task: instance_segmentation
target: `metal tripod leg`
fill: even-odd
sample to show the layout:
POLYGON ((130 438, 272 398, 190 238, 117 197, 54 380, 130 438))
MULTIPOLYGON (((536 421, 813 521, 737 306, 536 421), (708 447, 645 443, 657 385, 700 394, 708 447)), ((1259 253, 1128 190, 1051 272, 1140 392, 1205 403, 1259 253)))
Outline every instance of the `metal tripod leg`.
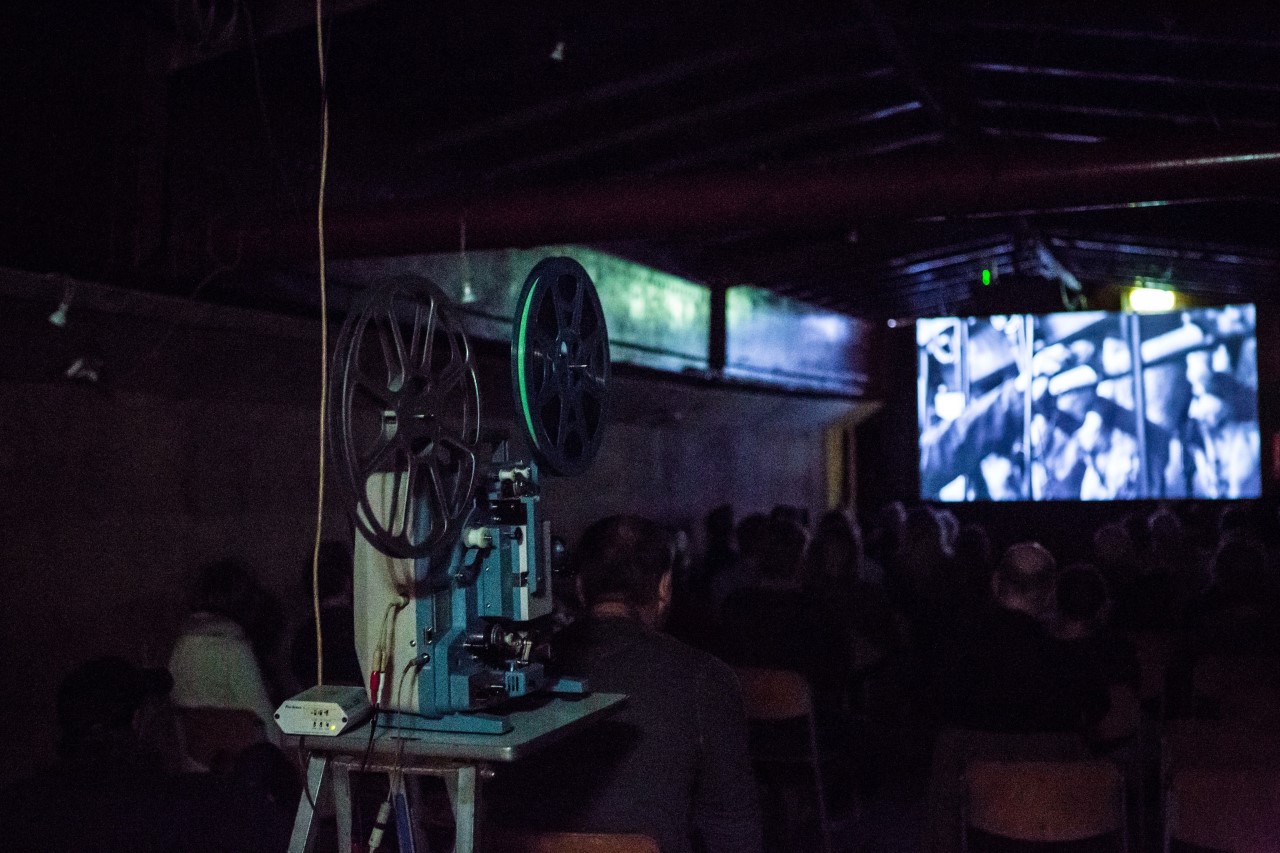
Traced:
POLYGON ((482 774, 479 768, 473 765, 458 766, 451 772, 444 775, 445 784, 455 818, 455 853, 474 853, 479 849, 478 824, 482 774))
POLYGON ((353 838, 352 800, 349 765, 342 761, 335 761, 332 770, 332 782, 337 824, 338 851, 351 851, 353 838))
POLYGON ((313 755, 309 758, 305 783, 306 787, 301 797, 288 849, 289 853, 309 853, 313 848, 317 828, 316 809, 327 802, 324 798, 329 796, 329 786, 325 784, 329 780, 330 768, 330 758, 326 755, 313 755))

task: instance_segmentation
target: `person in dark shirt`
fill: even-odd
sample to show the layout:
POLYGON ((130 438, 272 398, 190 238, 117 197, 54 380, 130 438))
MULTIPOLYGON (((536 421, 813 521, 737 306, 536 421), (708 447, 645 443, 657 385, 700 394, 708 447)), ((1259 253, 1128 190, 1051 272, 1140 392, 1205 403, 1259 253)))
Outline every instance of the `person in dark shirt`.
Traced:
POLYGON ((1085 562, 1070 566, 1058 579, 1056 589, 1056 609, 1048 631, 1054 641, 1049 648, 1053 665, 1071 699, 1072 706, 1083 709, 1085 725, 1095 730, 1110 710, 1111 689, 1127 685, 1136 692, 1139 682, 1139 668, 1134 644, 1112 629, 1110 617, 1111 603, 1106 581, 1094 566, 1085 562))
POLYGON ((64 680, 57 693, 59 737, 57 763, 0 791, 0 823, 4 850, 16 853, 213 853, 220 850, 256 853, 280 849, 287 836, 270 828, 288 824, 266 801, 237 786, 205 774, 171 775, 165 772, 160 757, 144 745, 140 735, 172 686, 174 681, 165 670, 141 670, 119 657, 102 657, 81 665, 64 680))
POLYGON ((1190 652, 1196 655, 1247 656, 1276 656, 1280 649, 1280 604, 1267 576, 1265 556, 1260 548, 1248 539, 1230 538, 1221 546, 1213 560, 1213 584, 1187 608, 1186 623, 1190 652))
POLYGON ((574 556, 581 598, 589 610, 585 618, 561 633, 556 643, 556 664, 565 673, 586 678, 592 690, 627 694, 627 705, 617 714, 542 754, 502 769, 488 787, 486 797, 493 819, 509 825, 545 829, 644 834, 656 840, 664 853, 687 853, 696 849, 714 853, 754 853, 763 849, 756 787, 747 750, 746 721, 740 689, 729 666, 658 631, 670 604, 672 550, 668 538, 656 524, 635 516, 613 516, 590 526, 574 556))
POLYGON ((730 594, 724 605, 719 646, 721 658, 734 665, 792 670, 805 676, 813 692, 814 707, 820 730, 834 736, 838 731, 852 667, 853 642, 849 622, 837 608, 838 591, 817 578, 813 586, 806 590, 802 575, 807 544, 805 531, 791 520, 771 519, 768 539, 762 554, 759 582, 730 594))
POLYGON ((971 729, 1018 732, 1081 731, 1086 723, 1087 711, 1057 667, 1052 639, 1044 626, 1051 615, 1057 570, 1053 556, 1038 543, 1020 543, 1006 550, 992 578, 993 603, 971 632, 949 639, 945 665, 939 668, 944 715, 953 723, 971 729))

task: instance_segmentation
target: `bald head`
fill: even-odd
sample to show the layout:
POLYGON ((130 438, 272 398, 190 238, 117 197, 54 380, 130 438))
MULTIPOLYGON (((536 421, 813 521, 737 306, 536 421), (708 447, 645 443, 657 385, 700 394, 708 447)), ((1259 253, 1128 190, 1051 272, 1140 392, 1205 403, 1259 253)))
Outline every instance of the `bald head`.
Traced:
POLYGON ((993 579, 993 589, 997 602, 1008 609, 1021 610, 1037 616, 1049 607, 1056 576, 1056 562, 1048 550, 1038 543, 1024 542, 1012 546, 1006 550, 1000 561, 993 579))

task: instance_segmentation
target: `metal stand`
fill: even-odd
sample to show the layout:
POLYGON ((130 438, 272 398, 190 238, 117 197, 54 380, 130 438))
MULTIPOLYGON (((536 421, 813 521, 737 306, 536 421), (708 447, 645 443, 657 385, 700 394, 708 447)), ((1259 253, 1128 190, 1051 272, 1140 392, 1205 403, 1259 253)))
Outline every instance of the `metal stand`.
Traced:
POLYGON ((353 830, 350 774, 353 769, 359 772, 386 773, 389 778, 397 832, 401 850, 424 853, 430 849, 420 827, 410 816, 422 812, 418 788, 405 784, 405 776, 435 776, 444 778, 455 819, 455 853, 475 853, 479 848, 479 820, 481 797, 481 780, 492 774, 486 765, 468 764, 446 759, 424 759, 412 764, 388 764, 381 761, 364 764, 361 757, 314 755, 308 760, 307 787, 310 797, 304 796, 299 806, 289 847, 290 853, 303 853, 312 849, 317 831, 316 809, 328 804, 328 797, 332 797, 337 820, 338 850, 352 850, 353 830))
POLYGON ((402 850, 425 853, 429 846, 410 815, 420 812, 416 785, 405 785, 405 777, 432 776, 443 778, 455 817, 455 853, 476 853, 480 846, 482 781, 491 774, 490 764, 515 761, 559 741, 580 728, 617 710, 626 699, 618 694, 593 694, 577 699, 550 698, 535 707, 510 713, 511 731, 500 735, 464 734, 380 728, 369 741, 369 723, 339 737, 306 739, 304 746, 311 751, 306 770, 306 789, 298 807, 288 853, 310 853, 317 834, 316 812, 332 807, 337 817, 338 851, 350 851, 353 837, 350 771, 388 773, 402 850))

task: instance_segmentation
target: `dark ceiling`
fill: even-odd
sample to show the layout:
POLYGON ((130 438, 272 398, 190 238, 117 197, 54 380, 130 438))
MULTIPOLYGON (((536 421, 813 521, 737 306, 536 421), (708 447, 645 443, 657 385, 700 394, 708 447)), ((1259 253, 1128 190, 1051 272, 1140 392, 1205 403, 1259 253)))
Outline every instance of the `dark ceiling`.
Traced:
MULTIPOLYGON (((754 5, 722 2, 422 2, 418 0, 332 0, 328 35, 331 142, 327 203, 335 218, 335 253, 376 251, 384 224, 399 217, 400 234, 385 249, 430 251, 456 247, 451 222, 487 205, 500 208, 486 227, 479 213, 471 245, 526 241, 542 234, 584 239, 717 287, 750 282, 850 313, 881 318, 1060 304, 1065 285, 1104 302, 1114 286, 1145 277, 1171 283, 1204 299, 1274 301, 1280 270, 1280 163, 1264 156, 1242 175, 1232 154, 1280 153, 1280 6, 1270 3, 1183 4, 1039 2, 862 2, 754 5), (1215 156, 1132 185, 1053 174, 1060 164, 1131 163, 1165 163, 1170 150, 1209 151, 1215 156), (775 179, 759 208, 726 214, 738 186, 775 179), (1034 172, 1029 192, 989 193, 999 177, 1034 172), (412 237, 426 210, 449 232, 412 237), (969 190, 930 194, 969 172, 969 190), (548 225, 513 224, 522 210, 548 225), (800 201, 775 188, 803 185, 800 201), (994 271, 994 286, 981 288, 981 270, 994 271)), ((242 301, 290 301, 263 289, 263 268, 308 269, 307 223, 314 220, 320 141, 314 6, 305 0, 127 0, 49 3, 11 3, 0 40, 9 88, 0 143, 6 148, 0 264, 94 275, 151 289, 186 292, 212 269, 234 266, 200 295, 242 301), (235 253, 244 228, 256 234, 258 251, 235 253)))

